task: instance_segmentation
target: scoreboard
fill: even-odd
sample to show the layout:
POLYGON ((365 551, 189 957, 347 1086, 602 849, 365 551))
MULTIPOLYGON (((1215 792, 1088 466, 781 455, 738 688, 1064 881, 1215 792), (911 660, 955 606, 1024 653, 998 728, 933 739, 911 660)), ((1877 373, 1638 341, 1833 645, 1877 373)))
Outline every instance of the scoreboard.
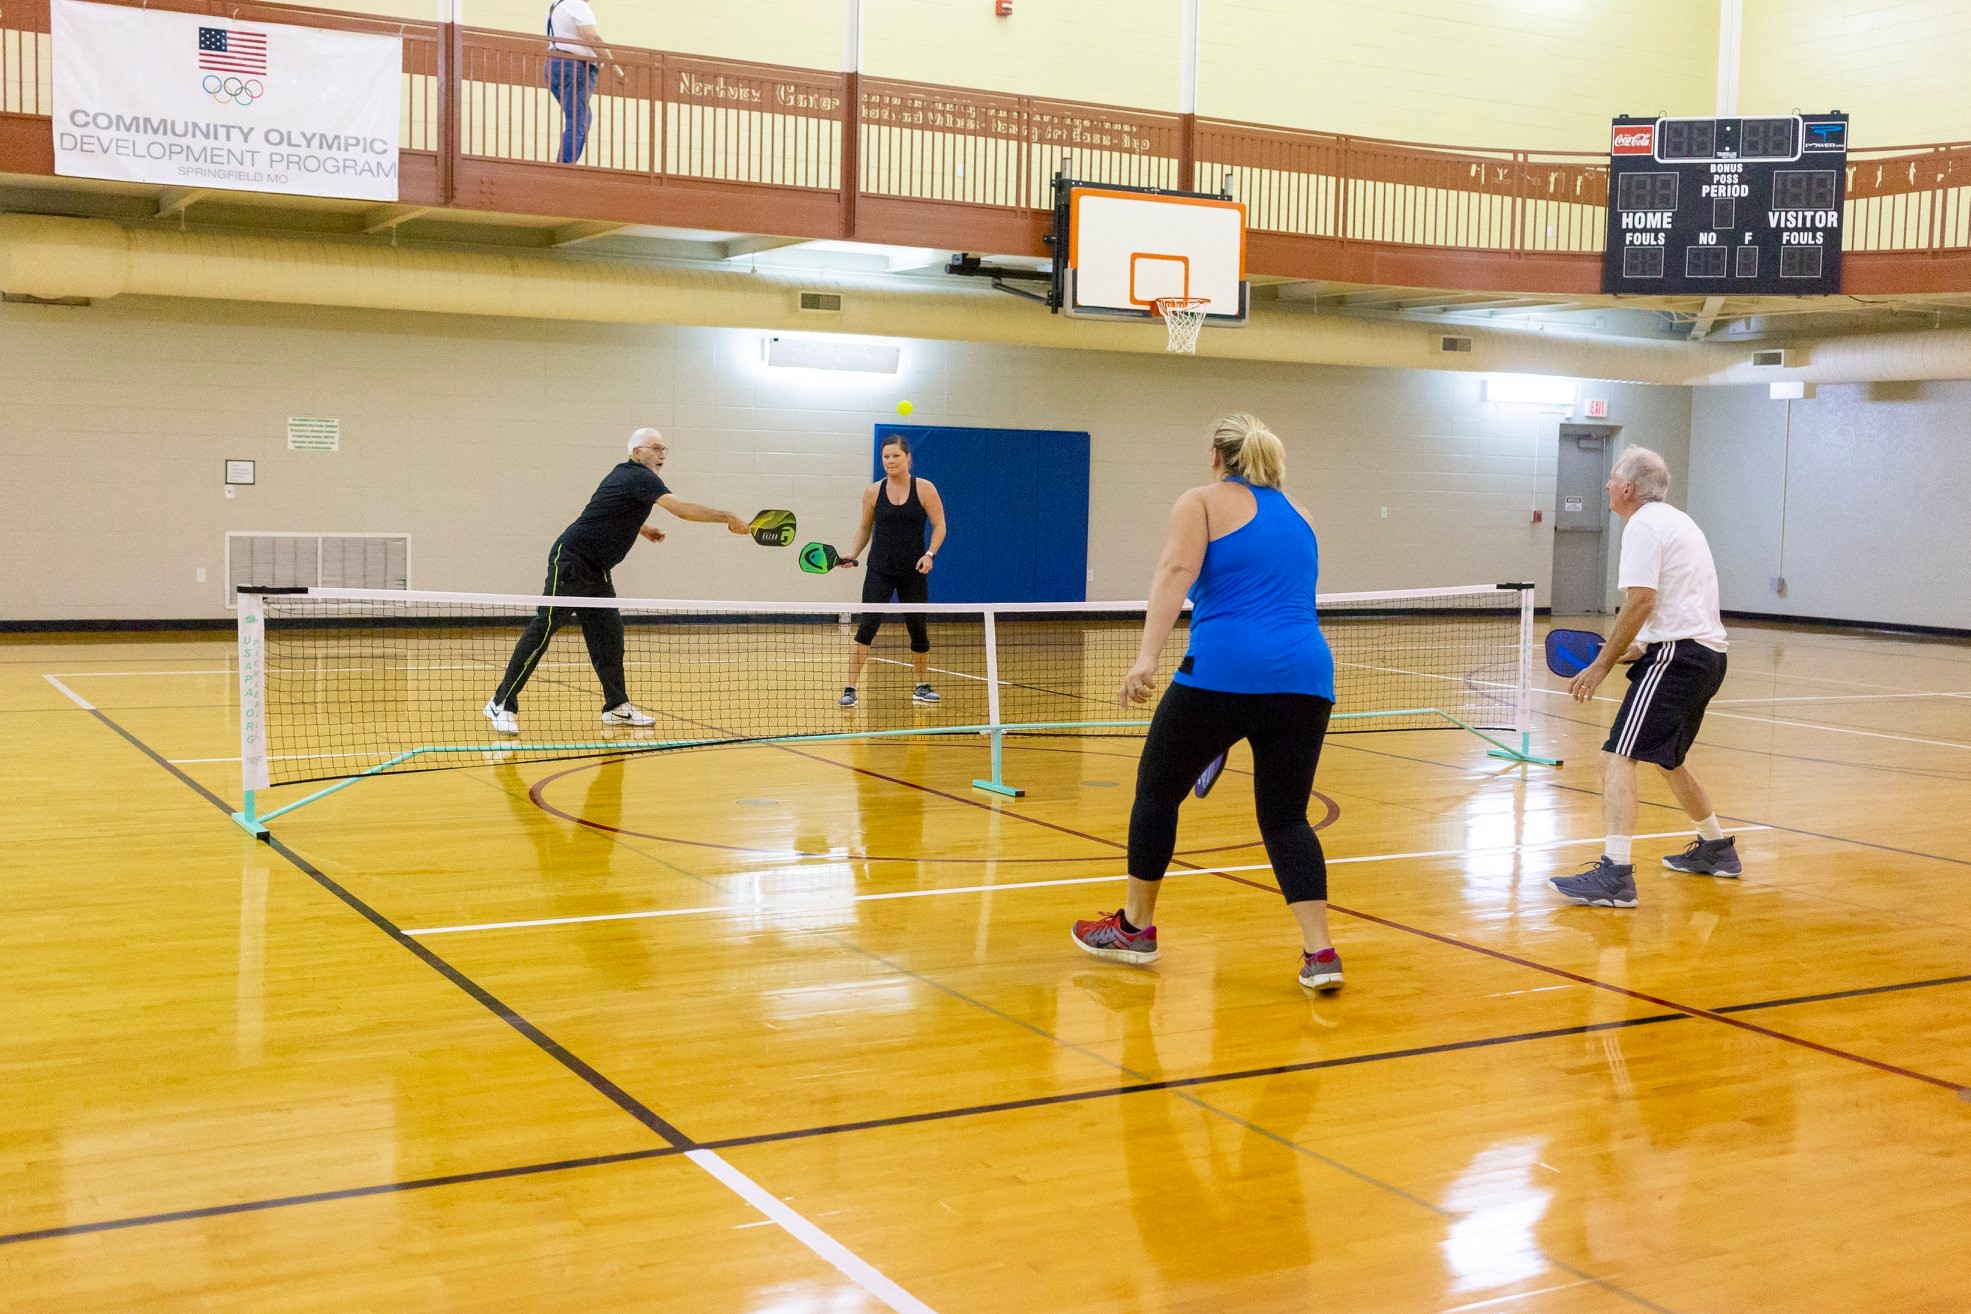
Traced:
POLYGON ((1735 118, 1617 118, 1612 123, 1603 292, 1632 294, 1834 294, 1839 292, 1848 119, 1837 113, 1735 118))

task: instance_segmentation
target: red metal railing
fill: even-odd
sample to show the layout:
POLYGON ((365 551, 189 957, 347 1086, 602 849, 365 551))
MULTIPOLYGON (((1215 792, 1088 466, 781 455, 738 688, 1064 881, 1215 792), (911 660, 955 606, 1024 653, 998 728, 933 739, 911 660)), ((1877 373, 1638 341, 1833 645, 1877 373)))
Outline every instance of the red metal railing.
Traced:
MULTIPOLYGON (((1503 260, 1542 262, 1549 279, 1589 287, 1606 228, 1607 173, 1603 157, 1582 153, 1450 148, 621 47, 599 75, 585 147, 571 164, 559 163, 565 116, 548 88, 550 52, 544 37, 230 0, 148 0, 172 10, 404 37, 404 200, 415 203, 818 237, 919 240, 980 250, 1039 249, 1053 174, 1065 159, 1075 178, 1133 186, 1214 190, 1224 182, 1246 203, 1258 253, 1302 270, 1339 251, 1389 251, 1363 266, 1441 277, 1463 252, 1469 278, 1499 278, 1503 260)), ((1971 142, 1858 150, 1850 154, 1846 250, 1901 260, 1971 253, 1971 142)), ((5 0, 0 10, 0 172, 51 172, 49 0, 5 0)), ((1903 263, 1900 284, 1931 289, 1903 263)))

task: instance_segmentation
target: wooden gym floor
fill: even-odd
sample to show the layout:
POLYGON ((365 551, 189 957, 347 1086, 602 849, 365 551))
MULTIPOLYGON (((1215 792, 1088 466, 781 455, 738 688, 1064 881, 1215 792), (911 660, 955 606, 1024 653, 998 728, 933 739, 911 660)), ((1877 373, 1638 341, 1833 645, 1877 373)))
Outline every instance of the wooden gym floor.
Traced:
POLYGON ((14 782, 0 799, 0 1307, 10 1310, 1323 1311, 1963 1311, 1971 1308, 1971 904, 1971 644, 1737 625, 1728 684, 1693 757, 1746 854, 1743 881, 1678 877, 1656 864, 1687 839, 1685 821, 1647 769, 1634 912, 1567 906, 1545 883, 1598 853, 1597 746, 1614 707, 1541 696, 1541 744, 1568 757, 1563 769, 1511 768, 1456 731, 1335 736, 1318 779, 1347 989, 1310 1001, 1238 775, 1185 813, 1183 862, 1163 903, 1164 960, 1146 971, 1094 961, 1068 943, 1068 921, 1117 904, 1136 741, 1041 742, 1008 749, 1018 802, 971 792, 980 746, 928 740, 706 750, 618 762, 511 763, 365 782, 275 823, 276 845, 253 843, 223 815, 239 799, 229 643, 217 636, 0 644, 0 715, 14 782))

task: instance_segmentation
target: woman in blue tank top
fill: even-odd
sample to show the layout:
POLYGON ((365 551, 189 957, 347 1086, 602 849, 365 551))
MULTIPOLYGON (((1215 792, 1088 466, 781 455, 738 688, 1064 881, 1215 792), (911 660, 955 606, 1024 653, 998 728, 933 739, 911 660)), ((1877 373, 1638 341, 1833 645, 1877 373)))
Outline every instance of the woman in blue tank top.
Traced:
POLYGON ((1153 908, 1174 849, 1180 803, 1206 766, 1242 739, 1253 750, 1255 803, 1260 832, 1283 894, 1303 933, 1300 984, 1320 992, 1342 985, 1341 965, 1328 935, 1326 865, 1320 840, 1307 821, 1308 801, 1335 695, 1333 657, 1317 620, 1318 542, 1305 513, 1279 491, 1284 473, 1284 445, 1258 419, 1242 412, 1218 422, 1210 455, 1214 483, 1185 492, 1172 509, 1163 552, 1152 583, 1139 657, 1122 684, 1123 704, 1148 702, 1161 656, 1188 594, 1194 605, 1186 654, 1156 711, 1141 759, 1129 832, 1128 893, 1123 909, 1073 926, 1075 943, 1097 956, 1144 965, 1159 957, 1153 908))

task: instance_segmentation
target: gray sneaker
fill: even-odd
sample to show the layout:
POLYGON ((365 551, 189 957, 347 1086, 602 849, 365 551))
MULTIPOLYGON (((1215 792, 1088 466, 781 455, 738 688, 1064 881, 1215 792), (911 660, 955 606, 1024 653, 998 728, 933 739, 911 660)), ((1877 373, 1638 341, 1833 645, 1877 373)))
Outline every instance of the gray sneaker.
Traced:
POLYGON ((855 708, 858 703, 857 691, 852 685, 844 688, 843 692, 838 701, 839 706, 846 708, 855 708))
POLYGON ((1312 954, 1303 951, 1301 968, 1298 978, 1300 985, 1304 988, 1321 993, 1331 993, 1342 988, 1343 982, 1342 966, 1337 952, 1332 947, 1312 954))
POLYGON ((1661 864, 1668 869, 1689 874, 1736 878, 1742 874, 1742 864, 1736 852, 1733 835, 1715 841, 1695 840, 1680 853, 1664 857, 1661 864))
POLYGON ((941 702, 941 696, 927 683, 921 683, 915 686, 912 696, 912 702, 919 704, 935 704, 941 702))
POLYGON ((1632 864, 1617 864, 1605 854, 1574 876, 1550 878, 1554 887, 1572 901, 1591 906, 1634 908, 1637 903, 1632 864))

